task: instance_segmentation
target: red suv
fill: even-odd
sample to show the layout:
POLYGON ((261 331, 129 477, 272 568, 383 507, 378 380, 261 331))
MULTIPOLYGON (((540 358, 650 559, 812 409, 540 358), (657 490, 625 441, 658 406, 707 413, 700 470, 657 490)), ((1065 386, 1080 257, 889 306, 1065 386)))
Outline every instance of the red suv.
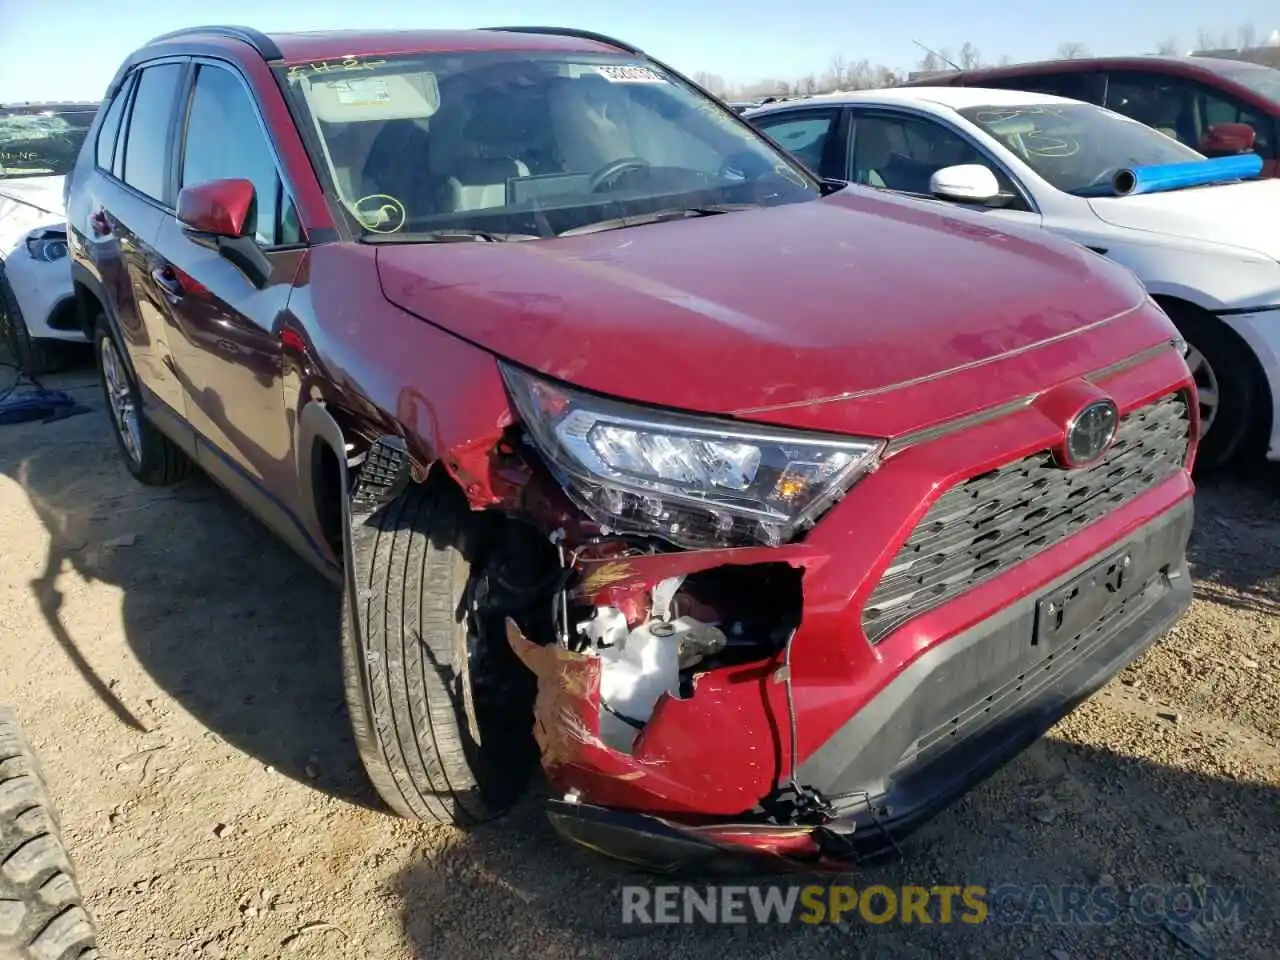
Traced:
POLYGON ((68 219, 77 296, 98 348, 105 394, 125 464, 145 484, 171 483, 197 464, 344 589, 343 643, 350 715, 371 780, 399 814, 469 824, 500 814, 522 791, 539 755, 554 790, 550 816, 568 837, 653 866, 747 852, 837 863, 885 844, 997 768, 1147 647, 1186 608, 1197 405, 1176 329, 1128 272, 1081 247, 949 207, 815 179, 723 104, 639 49, 592 33, 536 27, 437 32, 272 35, 212 26, 163 36, 131 55, 116 75, 71 181, 68 219))
POLYGON ((1218 156, 1255 150, 1264 160, 1263 176, 1280 177, 1280 70, 1256 63, 1205 57, 1137 57, 1057 60, 947 73, 913 81, 906 86, 964 86, 1019 90, 1063 96, 1103 106, 1154 127, 1209 156, 1218 156))

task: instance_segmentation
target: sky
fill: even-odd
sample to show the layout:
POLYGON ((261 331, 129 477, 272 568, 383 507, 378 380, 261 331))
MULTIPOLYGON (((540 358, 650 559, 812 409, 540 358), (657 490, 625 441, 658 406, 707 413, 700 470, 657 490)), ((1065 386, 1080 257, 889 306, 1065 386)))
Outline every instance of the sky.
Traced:
POLYGON ((853 62, 864 58, 901 70, 912 69, 924 53, 912 41, 956 52, 966 40, 975 44, 984 58, 993 61, 1006 54, 1017 61, 1052 57, 1061 42, 1083 42, 1096 56, 1151 52, 1168 37, 1190 50, 1203 28, 1219 36, 1251 23, 1261 38, 1280 28, 1280 5, 1273 0, 1135 0, 1074 0, 1046 5, 995 0, 896 0, 886 3, 836 5, 805 0, 780 5, 772 0, 579 0, 475 0, 446 9, 418 0, 204 0, 0 0, 0 101, 98 99, 125 55, 154 36, 181 27, 212 22, 256 27, 264 32, 343 28, 443 28, 540 23, 595 30, 626 40, 688 75, 704 70, 737 85, 769 77, 790 81, 809 73, 822 74, 835 54, 853 62))

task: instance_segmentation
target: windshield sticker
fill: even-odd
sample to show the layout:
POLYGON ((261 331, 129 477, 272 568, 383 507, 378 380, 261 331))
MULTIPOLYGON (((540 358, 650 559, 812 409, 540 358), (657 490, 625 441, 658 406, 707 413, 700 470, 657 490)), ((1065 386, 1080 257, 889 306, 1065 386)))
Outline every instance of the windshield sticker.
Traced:
POLYGON ((389 103, 391 99, 386 80, 377 78, 355 78, 329 82, 327 86, 334 90, 338 104, 348 106, 369 106, 389 103))
POLYGON ((365 228, 376 233, 394 233, 403 228, 407 219, 407 213, 402 203, 395 196, 374 194, 357 199, 351 206, 352 212, 365 228))
POLYGON ((291 80, 323 74, 348 72, 353 71, 372 70, 383 65, 387 62, 383 59, 370 60, 352 55, 348 55, 337 60, 301 63, 292 65, 288 68, 287 79, 291 80))
POLYGON ((597 65, 594 70, 602 77, 612 83, 668 83, 665 79, 647 66, 621 65, 597 65))

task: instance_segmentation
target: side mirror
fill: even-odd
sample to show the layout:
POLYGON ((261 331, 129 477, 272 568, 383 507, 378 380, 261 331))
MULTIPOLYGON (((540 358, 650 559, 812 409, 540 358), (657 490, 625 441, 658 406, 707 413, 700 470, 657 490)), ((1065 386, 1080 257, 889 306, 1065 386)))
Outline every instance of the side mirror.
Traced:
POLYGON ((177 218, 187 229, 214 237, 238 238, 244 235, 253 212, 256 197, 253 182, 241 179, 225 179, 209 181, 185 188, 179 193, 177 205, 177 218))
POLYGON ((1209 157, 1237 155, 1254 151, 1257 135, 1253 127, 1244 123, 1224 122, 1209 126, 1200 142, 1200 151, 1209 157))
POLYGON ((993 171, 981 164, 964 164, 946 167, 938 170, 931 176, 929 185, 930 193, 941 199, 972 203, 984 203, 996 199, 1000 194, 1000 185, 993 171))
POLYGON ((234 265, 259 289, 265 287, 271 278, 272 265, 249 232, 256 206, 256 192, 252 182, 244 179, 223 179, 205 182, 182 189, 178 196, 176 218, 195 240, 214 247, 222 257, 234 265))

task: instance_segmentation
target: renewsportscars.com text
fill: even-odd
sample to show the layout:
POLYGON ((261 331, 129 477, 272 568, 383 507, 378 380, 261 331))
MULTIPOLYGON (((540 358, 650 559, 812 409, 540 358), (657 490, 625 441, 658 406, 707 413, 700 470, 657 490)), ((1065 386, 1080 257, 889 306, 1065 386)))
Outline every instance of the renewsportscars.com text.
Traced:
POLYGON ((1001 924, 1035 923, 1101 925, 1123 922, 1146 924, 1239 921, 1249 898, 1244 888, 1143 885, 1127 893, 1115 886, 1049 885, 953 885, 911 886, 814 884, 802 886, 704 885, 623 886, 622 891, 622 922, 632 924, 771 924, 806 923, 1001 924))

